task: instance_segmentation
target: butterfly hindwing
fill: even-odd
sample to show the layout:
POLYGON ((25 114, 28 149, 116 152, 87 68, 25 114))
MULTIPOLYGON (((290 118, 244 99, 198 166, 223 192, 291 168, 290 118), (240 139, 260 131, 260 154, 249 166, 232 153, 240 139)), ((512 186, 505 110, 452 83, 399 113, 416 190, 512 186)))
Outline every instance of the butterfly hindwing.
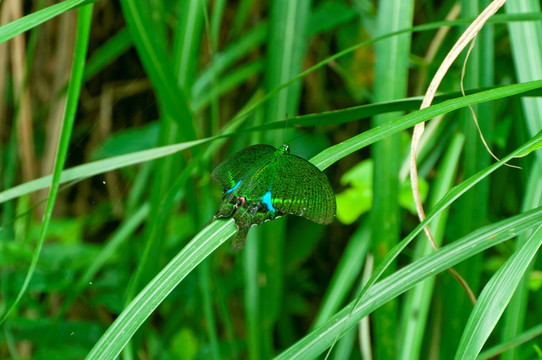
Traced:
POLYGON ((221 183, 225 189, 229 190, 236 186, 242 180, 255 171, 256 171, 272 160, 275 149, 271 146, 267 145, 254 145, 241 150, 232 155, 215 168, 211 175, 213 179, 221 183))
POLYGON ((327 224, 331 223, 334 218, 336 210, 336 205, 335 196, 327 178, 317 167, 305 159, 289 154, 279 158, 277 162, 275 176, 272 187, 272 203, 274 208, 281 212, 301 216, 318 223, 327 224))

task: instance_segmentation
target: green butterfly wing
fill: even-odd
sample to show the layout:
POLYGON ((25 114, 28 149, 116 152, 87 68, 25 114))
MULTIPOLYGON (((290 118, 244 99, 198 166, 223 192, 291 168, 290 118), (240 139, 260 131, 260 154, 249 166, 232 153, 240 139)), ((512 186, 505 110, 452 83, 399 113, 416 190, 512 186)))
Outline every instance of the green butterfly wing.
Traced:
POLYGON ((288 146, 284 145, 276 149, 267 145, 254 145, 235 153, 215 168, 211 175, 213 179, 221 183, 225 189, 221 205, 213 218, 233 217, 238 228, 238 232, 232 244, 237 250, 243 247, 249 230, 253 225, 258 225, 286 214, 298 215, 318 223, 327 224, 333 221, 336 211, 336 205, 335 196, 326 176, 316 166, 304 159, 288 153, 288 146))
POLYGON ((225 160, 212 171, 211 177, 222 184, 226 190, 231 189, 238 184, 238 182, 250 176, 270 162, 273 158, 275 150, 272 146, 260 144, 261 145, 254 145, 241 150, 235 153, 225 160))
POLYGON ((267 163, 253 171, 244 178, 242 182, 236 190, 236 193, 246 197, 247 201, 261 201, 266 192, 270 191, 272 189, 273 181, 275 174, 275 163, 271 162, 267 162, 267 163))
POLYGON ((280 157, 277 161, 275 168, 275 175, 273 181, 271 190, 273 207, 280 212, 301 216, 318 223, 327 224, 331 223, 335 217, 336 209, 336 203, 334 193, 325 174, 310 162, 294 155, 289 154, 280 157))

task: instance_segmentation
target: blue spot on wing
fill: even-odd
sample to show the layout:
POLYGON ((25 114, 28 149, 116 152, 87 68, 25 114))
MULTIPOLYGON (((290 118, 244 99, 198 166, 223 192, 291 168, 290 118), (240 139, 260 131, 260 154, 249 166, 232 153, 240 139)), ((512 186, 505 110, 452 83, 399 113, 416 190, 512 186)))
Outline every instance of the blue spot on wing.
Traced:
POLYGON ((267 191, 262 198, 262 202, 266 205, 269 211, 274 212, 275 212, 275 210, 273 206, 272 207, 271 196, 271 192, 269 191, 267 191))
POLYGON ((234 187, 226 191, 226 194, 228 194, 236 190, 239 186, 241 184, 242 180, 240 180, 234 187))

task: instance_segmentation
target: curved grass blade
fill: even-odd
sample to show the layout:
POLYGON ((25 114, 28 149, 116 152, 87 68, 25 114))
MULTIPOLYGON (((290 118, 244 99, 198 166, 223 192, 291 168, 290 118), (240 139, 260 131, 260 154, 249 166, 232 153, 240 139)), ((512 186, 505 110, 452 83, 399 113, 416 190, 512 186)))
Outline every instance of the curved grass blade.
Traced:
POLYGON ((542 81, 538 80, 521 84, 524 91, 516 92, 520 88, 502 87, 444 102, 406 115, 360 134, 345 141, 338 145, 328 148, 320 153, 312 159, 313 163, 322 170, 326 168, 339 159, 370 144, 382 139, 392 133, 387 131, 393 129, 393 132, 407 129, 420 122, 418 117, 422 117, 429 120, 439 115, 471 105, 481 103, 495 99, 495 96, 502 97, 512 96, 522 92, 536 89, 542 87, 542 81))
MULTIPOLYGON (((322 171, 333 163, 359 149, 383 138, 408 128, 420 122, 429 120, 439 115, 470 105, 525 93, 542 88, 542 80, 505 86, 451 100, 408 114, 382 126, 371 129, 338 145, 330 147, 310 160, 322 171)), ((201 144, 226 136, 232 136, 236 134, 232 132, 223 135, 194 141, 175 144, 113 157, 77 166, 63 171, 60 179, 61 183, 73 180, 80 180, 109 171, 160 158, 186 149, 201 144)), ((0 203, 7 201, 38 190, 48 188, 52 176, 46 176, 0 192, 0 203)), ((359 119, 358 114, 351 114, 348 108, 334 113, 344 112, 344 116, 351 121, 359 119)), ((281 121, 280 129, 284 127, 285 122, 281 121)), ((290 123, 295 125, 295 119, 291 119, 290 123)), ((297 121, 302 120, 306 117, 298 117, 297 121)))
MULTIPOLYGON (((490 247, 514 237, 518 234, 535 226, 539 226, 542 220, 542 207, 537 209, 518 215, 497 223, 478 229, 470 234, 407 266, 370 288, 367 292, 363 302, 355 306, 353 301, 332 318, 320 326, 274 359, 279 360, 302 358, 310 359, 315 358, 324 351, 333 341, 346 322, 345 330, 352 328, 364 317, 368 315, 383 304, 408 290, 420 282, 443 271, 452 266, 490 247), (354 311, 349 315, 354 306, 354 311)), ((423 227, 417 226, 418 233, 423 227)))
MULTIPOLYGON (((374 273, 358 296, 354 308, 358 308, 362 306, 362 300, 370 301, 364 298, 366 294, 371 290, 373 285, 384 272, 388 266, 399 254, 420 232, 426 225, 438 215, 454 201, 468 190, 508 161, 516 156, 524 153, 528 150, 532 152, 539 146, 542 139, 542 131, 528 142, 496 163, 479 172, 455 187, 436 205, 422 222, 403 240, 389 252, 384 260, 379 264, 374 273)), ((318 347, 317 355, 325 350, 334 340, 318 334, 324 328, 323 326, 318 328, 292 346, 280 355, 279 358, 283 356, 292 356, 293 353, 311 351, 313 347, 318 347)), ((353 317, 354 313, 352 312, 342 320, 343 323, 338 331, 333 334, 337 337, 343 330, 346 331, 356 323, 351 322, 350 315, 353 317)), ((329 322, 325 322, 327 326, 331 326, 329 322)))
MULTIPOLYGON (((270 91, 258 102, 239 115, 240 118, 247 117, 254 109, 270 99, 282 90, 288 87, 314 71, 339 58, 355 51, 363 47, 388 38, 407 33, 411 33, 431 30, 446 26, 458 26, 472 23, 473 19, 459 19, 461 20, 435 22, 430 24, 426 24, 388 33, 371 39, 352 46, 336 54, 325 59, 311 67, 284 83, 270 91)), ((509 15, 495 16, 487 22, 490 23, 506 23, 512 21, 536 21, 542 19, 542 14, 538 13, 526 13, 519 15, 511 16, 509 15)))
MULTIPOLYGON (((326 111, 319 113, 302 115, 290 118, 286 120, 278 120, 261 125, 252 126, 241 130, 243 132, 284 129, 286 121, 292 126, 308 127, 318 125, 330 125, 341 124, 356 120, 363 119, 379 114, 401 111, 418 111, 420 107, 422 99, 421 97, 412 97, 403 99, 356 106, 338 110, 326 111)), ((441 94, 436 96, 432 106, 439 104, 447 100, 457 99, 464 96, 459 92, 441 94)), ((542 96, 542 91, 538 88, 521 94, 525 97, 531 97, 542 96)), ((498 87, 473 89, 465 92, 470 95, 493 89, 500 88, 498 87)))
MULTIPOLYGON (((524 329, 528 303, 531 291, 529 291, 529 276, 527 275, 523 279, 507 307, 503 321, 503 331, 501 337, 501 342, 507 342, 507 340, 515 338, 524 329)), ((540 180, 542 177, 542 163, 534 161, 525 187, 525 191, 521 210, 524 211, 532 209, 542 205, 542 183, 540 180)), ((524 245, 531 234, 526 233, 516 239, 515 248, 517 249, 524 245)), ((518 353, 517 349, 512 349, 503 356, 503 360, 513 360, 518 358, 518 353)), ((528 274, 533 269, 536 261, 532 261, 528 274)))
MULTIPOLYGON (((63 183, 75 180, 80 180, 109 171, 118 169, 123 167, 141 163, 170 155, 189 148, 209 141, 214 138, 205 139, 182 143, 159 147, 153 149, 140 151, 124 155, 117 156, 77 166, 63 171, 59 183, 63 183)), ((10 200, 35 191, 49 187, 51 182, 51 174, 22 184, 0 192, 0 203, 10 200)))
MULTIPOLYGON (((136 297, 95 345, 87 359, 114 359, 120 352, 136 331, 158 305, 193 268, 236 231, 232 219, 221 225, 216 220, 200 232, 162 272, 149 283, 145 289, 136 297), (201 240, 205 235, 210 238, 201 240)), ((413 272, 413 264, 383 281, 387 285, 372 287, 389 262, 393 260, 406 245, 420 233, 425 225, 462 194, 512 158, 518 154, 533 151, 542 140, 542 132, 497 163, 481 171, 450 191, 416 228, 413 232, 391 251, 386 261, 381 264, 360 295, 368 293, 366 301, 357 307, 350 318, 351 305, 342 310, 339 314, 319 327, 279 356, 283 359, 290 359, 300 354, 317 356, 331 344, 348 316, 348 325, 354 326, 359 319, 369 313, 360 313, 360 309, 367 309, 366 303, 374 307, 380 298, 380 304, 399 294, 391 291, 406 285, 387 281, 400 275, 411 279, 413 272)), ((499 242, 514 236, 520 231, 537 225, 542 219, 542 208, 532 211, 476 231, 462 240, 448 246, 416 263, 425 263, 428 258, 439 258, 424 267, 415 280, 420 281, 431 275, 444 270, 462 260, 499 242), (463 247, 463 252, 454 251, 459 247, 463 247)), ((401 291, 405 291, 416 283, 414 281, 401 291)), ((341 143, 334 147, 342 147, 341 143)))
MULTIPOLYGON (((125 345, 141 325, 176 286, 202 261, 212 252, 236 232, 232 219, 225 222, 216 221, 201 231, 138 295, 118 317, 113 324, 95 345, 86 359, 90 360, 115 359, 125 345)), ((417 283, 450 267, 474 254, 515 236, 519 233, 539 224, 542 220, 542 207, 486 227, 475 232, 408 266, 371 288, 367 294, 367 301, 356 309, 349 322, 354 326, 359 318, 363 317, 387 301, 412 287, 417 283)), ((300 349, 293 354, 291 350, 279 355, 280 359, 291 359, 302 353, 304 357, 311 358, 317 356, 313 347, 320 337, 331 342, 339 329, 339 325, 346 319, 352 305, 351 304, 316 330, 317 334, 307 348, 300 349)))
POLYGON ((118 317, 94 346, 85 359, 94 360, 115 359, 140 326, 152 313, 175 287, 204 259, 237 231, 232 219, 225 221, 215 221, 206 227, 188 244, 182 250, 130 303, 118 317))
POLYGON ((479 355, 478 359, 483 360, 495 358, 499 355, 506 351, 514 348, 538 336, 542 335, 542 324, 539 324, 525 331, 519 335, 510 340, 503 343, 499 344, 484 351, 479 355))
POLYGON ((455 359, 476 359, 480 351, 495 327, 497 323, 509 302, 525 272, 542 243, 542 224, 533 234, 522 247, 515 252, 497 272, 490 280, 484 288, 470 316, 456 353, 455 359))
MULTIPOLYGON (((508 31, 516 76, 521 81, 542 78, 542 27, 540 22, 521 22, 508 24, 508 31)), ((516 291, 508 306, 505 314, 501 341, 505 341, 514 337, 521 332, 525 325, 525 320, 530 297, 527 288, 528 279, 525 279, 516 291)), ((530 135, 542 129, 542 98, 533 98, 531 99, 522 99, 523 118, 530 135)), ((523 0, 521 1, 508 1, 504 7, 507 14, 512 15, 518 15, 524 12, 529 11, 541 13, 541 2, 534 0, 523 0)), ((542 152, 538 152, 538 166, 533 168, 530 172, 530 176, 537 180, 538 184, 542 185, 540 181, 542 177, 542 152)), ((527 191, 525 195, 523 206, 528 207, 539 204, 542 199, 542 196, 533 196, 534 193, 527 191)), ((502 356, 502 360, 515 360, 519 359, 518 349, 513 349, 502 356)), ((527 237, 521 237, 516 244, 517 248, 525 241, 527 237)), ((537 303, 541 303, 539 297, 537 303)))
POLYGON ((67 96, 65 112, 62 121, 58 148, 51 182, 51 186, 43 217, 38 240, 36 248, 33 254, 30 266, 22 286, 14 302, 0 320, 0 324, 4 322, 9 315, 15 310, 27 287, 33 275, 45 238, 47 230, 52 214, 55 202, 59 189, 62 170, 66 160, 67 155, 78 103, 82 82, 91 24, 93 4, 78 8, 78 19, 73 62, 67 96))
POLYGON ((87 1, 88 0, 67 0, 38 11, 0 27, 0 44, 34 27, 39 25, 48 20, 78 6, 87 1))

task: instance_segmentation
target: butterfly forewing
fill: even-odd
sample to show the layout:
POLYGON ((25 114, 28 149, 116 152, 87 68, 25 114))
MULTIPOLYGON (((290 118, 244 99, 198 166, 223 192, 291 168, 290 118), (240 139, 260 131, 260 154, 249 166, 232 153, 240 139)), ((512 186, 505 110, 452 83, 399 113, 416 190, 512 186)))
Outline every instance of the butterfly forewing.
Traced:
POLYGON ((211 177, 222 184, 228 190, 232 188, 241 180, 246 179, 246 178, 272 160, 275 149, 268 145, 254 145, 241 150, 231 156, 224 161, 211 173, 211 177))
POLYGON ((281 212, 301 216, 318 223, 327 224, 332 222, 334 218, 336 210, 335 196, 327 178, 316 166, 304 159, 293 155, 287 155, 280 157, 277 161, 275 175, 272 187, 272 202, 275 209, 281 212))
POLYGON ((236 193, 246 197, 247 201, 260 201, 267 191, 271 189, 274 176, 274 170, 275 166, 272 162, 268 162, 245 177, 236 191, 236 193))

